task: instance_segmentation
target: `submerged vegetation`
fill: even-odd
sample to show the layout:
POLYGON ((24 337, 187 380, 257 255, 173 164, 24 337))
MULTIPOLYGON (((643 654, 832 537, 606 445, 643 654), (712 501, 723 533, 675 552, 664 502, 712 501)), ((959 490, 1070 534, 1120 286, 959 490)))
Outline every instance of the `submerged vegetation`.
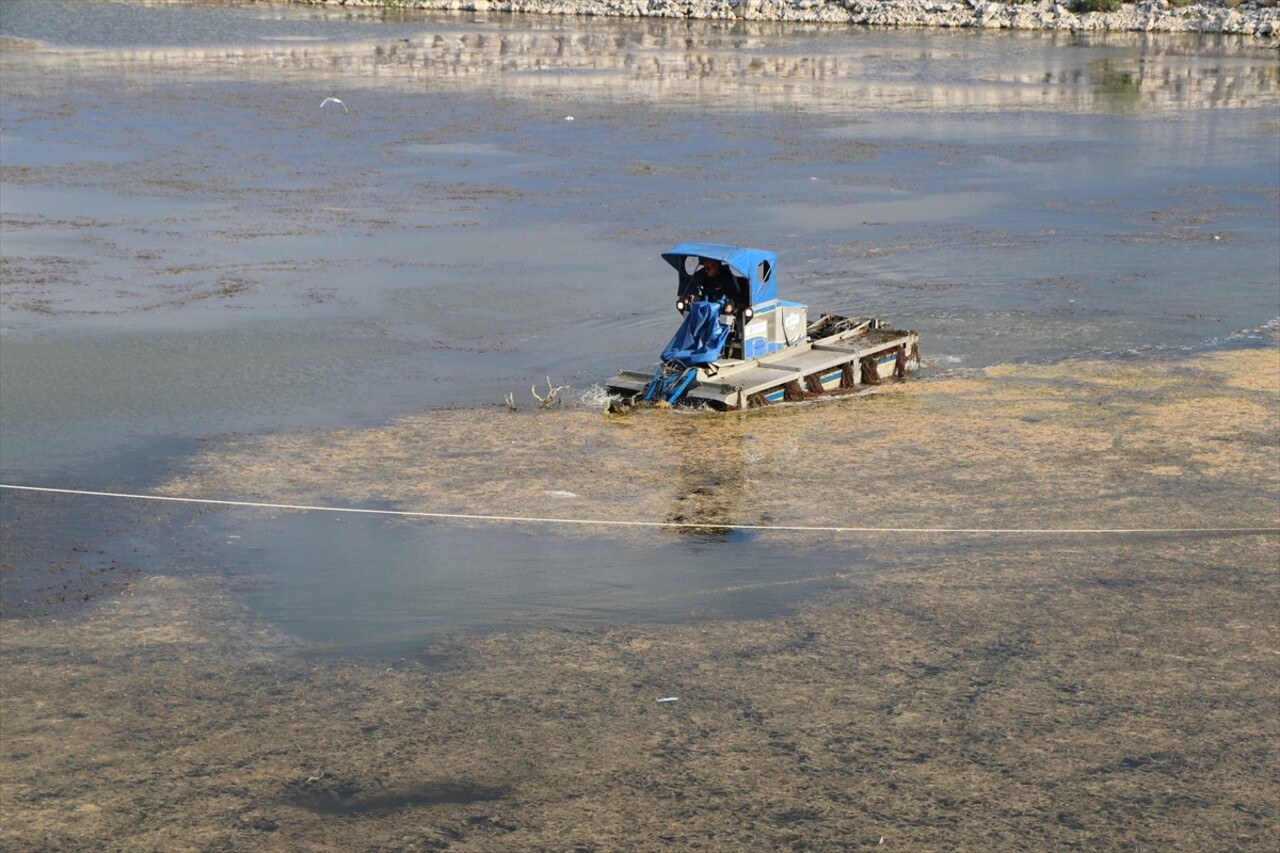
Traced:
MULTIPOLYGON (((932 536, 932 557, 900 533, 822 542, 831 573, 827 593, 784 618, 663 625, 540 627, 424 643, 421 657, 390 661, 322 660, 252 616, 215 577, 149 574, 93 612, 56 620, 7 620, 3 650, 6 759, 0 766, 6 837, 29 849, 659 850, 1050 849, 1270 850, 1280 806, 1272 774, 1280 735, 1276 533, 1113 535, 1101 530, 1086 536, 932 536), (861 570, 860 547, 903 558, 873 575, 861 570)), ((840 497, 833 516, 900 526, 923 523, 1190 528, 1275 524, 1280 350, 1230 353, 1186 363, 1003 368, 971 380, 905 385, 877 397, 725 417, 655 412, 619 419, 562 409, 465 419, 474 454, 428 459, 461 507, 527 500, 522 477, 549 478, 557 468, 529 469, 547 440, 562 464, 589 443, 607 463, 609 434, 619 434, 637 461, 658 459, 699 420, 754 436, 752 455, 837 427, 822 453, 849 446, 839 424, 858 424, 860 465, 803 481, 806 501, 769 506, 782 519, 840 497), (487 435, 500 434, 509 458, 486 460, 487 435), (528 442, 511 448, 513 422, 528 442)), ((444 412, 385 430, 239 439, 206 451, 192 480, 174 484, 174 493, 228 493, 231 475, 252 473, 270 496, 345 494, 377 472, 398 505, 420 505, 415 437, 452 419, 444 412)), ((618 480, 609 464, 562 470, 605 511, 657 512, 674 494, 618 480)), ((756 476, 778 484, 777 472, 764 470, 717 484, 686 479, 704 517, 741 519, 756 476)))

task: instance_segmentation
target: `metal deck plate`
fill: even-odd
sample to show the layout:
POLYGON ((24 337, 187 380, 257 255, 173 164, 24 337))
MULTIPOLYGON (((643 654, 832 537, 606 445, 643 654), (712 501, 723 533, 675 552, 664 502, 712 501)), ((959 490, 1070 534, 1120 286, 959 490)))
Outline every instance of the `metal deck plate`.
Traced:
POLYGON ((788 352, 776 361, 770 360, 767 364, 782 366, 798 371, 802 375, 828 369, 848 361, 849 357, 847 353, 816 349, 788 352))
POLYGON ((795 369, 762 365, 752 365, 748 364, 741 368, 730 371, 724 371, 704 381, 700 381, 697 387, 718 386, 728 389, 741 388, 745 393, 749 394, 761 389, 785 383, 793 379, 799 379, 803 375, 795 369))

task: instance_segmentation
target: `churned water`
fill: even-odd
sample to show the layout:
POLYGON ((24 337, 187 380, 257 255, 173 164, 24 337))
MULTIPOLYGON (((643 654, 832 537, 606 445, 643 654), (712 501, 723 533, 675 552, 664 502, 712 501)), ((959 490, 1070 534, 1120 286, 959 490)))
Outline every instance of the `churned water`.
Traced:
MULTIPOLYGON (((3 482, 96 488, 155 484, 157 467, 179 470, 191 445, 237 433, 362 426, 433 408, 499 406, 508 392, 528 406, 530 385, 551 381, 582 393, 621 367, 649 366, 674 328, 673 282, 659 252, 686 238, 746 244, 778 250, 781 295, 823 310, 880 316, 920 331, 928 374, 998 364, 1195 351, 1245 339, 1280 315, 1277 115, 1280 81, 1274 55, 1227 38, 880 31, 683 21, 608 21, 502 16, 393 16, 254 4, 177 5, 16 0, 0 8, 3 299, 0 303, 0 463, 3 482)), ((706 560, 686 550, 628 553, 582 541, 530 547, 529 537, 281 519, 252 525, 265 546, 248 555, 216 546, 204 558, 270 577, 250 598, 288 625, 327 624, 324 638, 425 635, 545 608, 653 618, 645 600, 717 586, 734 574, 785 579, 830 568, 819 556, 790 562, 731 542, 706 544, 706 560), (622 591, 561 608, 572 593, 602 584, 622 591), (359 553, 371 557, 359 575, 335 574, 359 553), (393 623, 375 631, 354 614, 379 612, 393 623), (405 597, 403 582, 431 590, 405 597)), ((111 527, 111 510, 99 506, 72 537, 111 527)))

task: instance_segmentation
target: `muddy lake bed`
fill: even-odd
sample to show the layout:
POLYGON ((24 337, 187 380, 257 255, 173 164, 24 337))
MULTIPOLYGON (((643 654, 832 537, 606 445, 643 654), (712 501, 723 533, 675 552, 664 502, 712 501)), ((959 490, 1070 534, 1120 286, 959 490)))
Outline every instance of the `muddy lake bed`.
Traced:
POLYGON ((1275 53, 1217 37, 871 31, 740 23, 378 14, 271 4, 21 3, 0 10, 0 483, 181 498, 193 504, 6 490, 0 493, 0 850, 1268 849, 1277 834, 1280 444, 1280 186, 1275 53), (734 415, 604 411, 598 383, 617 368, 650 365, 675 326, 663 249, 689 238, 777 249, 782 294, 812 307, 881 315, 919 330, 927 366, 916 379, 859 398, 734 415), (383 516, 198 503, 204 499, 421 513, 383 516), (564 385, 561 405, 543 409, 528 389, 564 385))

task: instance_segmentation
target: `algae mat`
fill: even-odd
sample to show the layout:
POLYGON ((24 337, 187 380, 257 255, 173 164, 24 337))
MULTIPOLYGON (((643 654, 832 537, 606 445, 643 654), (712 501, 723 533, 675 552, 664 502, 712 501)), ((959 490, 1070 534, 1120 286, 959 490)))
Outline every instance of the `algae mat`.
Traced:
POLYGON ((583 408, 509 413, 505 409, 434 411, 375 429, 236 438, 215 444, 193 461, 190 474, 165 488, 167 495, 345 506, 385 505, 406 511, 597 520, 592 531, 626 535, 628 522, 661 523, 918 528, 1189 528, 1275 525, 1274 498, 1280 353, 1272 349, 1222 353, 1190 362, 1073 362, 1045 367, 992 368, 968 378, 884 386, 881 393, 850 400, 719 415, 652 410, 614 418, 583 408))
MULTIPOLYGON (((600 850, 1271 849, 1280 812, 1274 777, 1280 733, 1277 535, 963 537, 929 566, 902 566, 824 596, 784 618, 674 626, 514 631, 436 645, 425 661, 312 660, 240 605, 217 576, 146 576, 106 604, 72 618, 5 620, 0 847, 17 850, 600 850)), ((991 370, 977 377, 895 387, 876 397, 771 414, 694 419, 656 412, 615 422, 593 412, 433 413, 373 431, 237 439, 208 451, 172 493, 230 489, 276 500, 394 500, 397 506, 523 511, 548 490, 571 491, 602 517, 804 520, 885 517, 977 524, 1078 526, 1108 518, 1126 527, 1276 524, 1280 355, 1255 350, 1160 365, 1081 365, 991 370), (777 496, 767 481, 784 470, 802 486, 800 497, 777 496), (854 473, 870 487, 897 486, 866 505, 848 487, 854 473), (715 467, 736 436, 733 471, 715 467)))

